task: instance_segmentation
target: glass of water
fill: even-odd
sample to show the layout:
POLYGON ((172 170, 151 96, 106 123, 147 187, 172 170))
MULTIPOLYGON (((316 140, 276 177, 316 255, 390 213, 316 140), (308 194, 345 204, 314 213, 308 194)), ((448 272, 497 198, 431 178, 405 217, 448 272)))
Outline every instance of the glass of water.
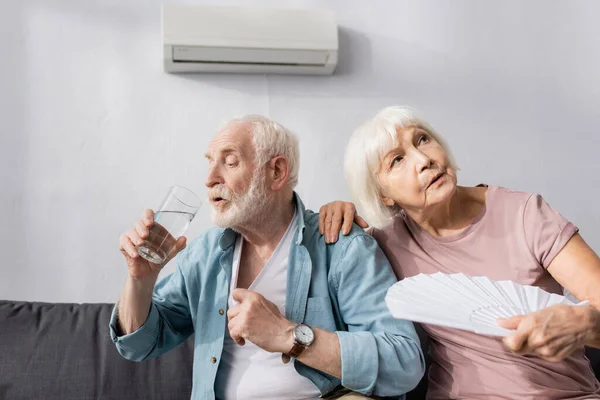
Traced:
POLYGON ((156 212, 154 218, 155 223, 149 230, 149 236, 137 249, 138 253, 145 259, 150 262, 156 264, 162 264, 166 259, 168 255, 175 245, 177 239, 185 232, 196 213, 202 204, 198 196, 188 189, 181 186, 173 186, 170 190, 159 208, 156 212))

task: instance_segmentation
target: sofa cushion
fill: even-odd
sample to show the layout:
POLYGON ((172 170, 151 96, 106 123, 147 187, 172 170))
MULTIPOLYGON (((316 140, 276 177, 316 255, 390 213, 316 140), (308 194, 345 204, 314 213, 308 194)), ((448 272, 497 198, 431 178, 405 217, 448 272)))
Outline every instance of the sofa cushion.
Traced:
POLYGON ((57 400, 110 399, 130 400, 134 399, 181 400, 190 398, 193 355, 193 337, 162 357, 139 363, 131 362, 121 357, 109 335, 108 324, 113 304, 59 304, 0 301, 0 399, 30 400, 35 399, 57 400))

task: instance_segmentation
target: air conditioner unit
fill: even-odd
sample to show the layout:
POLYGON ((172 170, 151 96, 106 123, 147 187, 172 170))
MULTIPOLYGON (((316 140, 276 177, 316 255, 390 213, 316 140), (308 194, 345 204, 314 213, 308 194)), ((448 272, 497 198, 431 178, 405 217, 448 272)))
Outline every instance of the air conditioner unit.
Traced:
POLYGON ((331 75, 337 65, 338 53, 338 37, 337 24, 333 12, 323 11, 287 9, 271 9, 171 4, 165 4, 162 8, 162 24, 164 63, 165 71, 174 73, 187 72, 258 73, 331 75))

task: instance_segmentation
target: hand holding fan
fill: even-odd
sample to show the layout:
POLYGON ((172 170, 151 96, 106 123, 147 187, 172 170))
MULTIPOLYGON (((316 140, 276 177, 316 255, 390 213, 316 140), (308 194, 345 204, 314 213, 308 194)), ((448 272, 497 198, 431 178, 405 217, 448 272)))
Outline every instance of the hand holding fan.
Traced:
POLYGON ((505 336, 512 331, 500 327, 496 322, 497 318, 506 318, 531 313, 556 304, 581 305, 588 302, 576 304, 563 296, 549 293, 537 287, 521 285, 511 281, 493 281, 485 277, 470 277, 463 274, 450 274, 436 273, 430 275, 422 274, 399 281, 388 290, 385 301, 392 314, 395 318, 471 331, 480 334, 496 336, 505 336))

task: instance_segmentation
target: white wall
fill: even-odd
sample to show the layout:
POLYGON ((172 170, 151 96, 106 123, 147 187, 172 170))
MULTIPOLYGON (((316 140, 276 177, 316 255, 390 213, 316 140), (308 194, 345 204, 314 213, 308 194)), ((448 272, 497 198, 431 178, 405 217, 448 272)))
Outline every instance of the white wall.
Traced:
MULTIPOLYGON (((233 76, 216 75, 174 76, 162 72, 159 0, 23 0, 2 2, 0 14, 0 148, 2 229, 0 239, 0 299, 87 302, 114 301, 127 273, 117 246, 118 236, 135 221, 144 207, 156 207, 169 186, 178 182, 204 194, 205 163, 202 155, 218 124, 233 116, 249 112, 266 114, 296 131, 301 139, 302 164, 299 191, 309 207, 316 209, 326 201, 349 198, 341 170, 344 145, 352 129, 382 106, 405 103, 419 108, 449 141, 462 168, 461 184, 493 183, 542 194, 567 217, 574 221, 594 248, 600 250, 598 164, 600 85, 600 2, 592 1, 354 1, 334 0, 260 1, 216 1, 212 3, 335 9, 340 21, 341 63, 335 77, 233 76)), ((210 226, 209 211, 205 206, 189 228, 191 238, 210 226)))

